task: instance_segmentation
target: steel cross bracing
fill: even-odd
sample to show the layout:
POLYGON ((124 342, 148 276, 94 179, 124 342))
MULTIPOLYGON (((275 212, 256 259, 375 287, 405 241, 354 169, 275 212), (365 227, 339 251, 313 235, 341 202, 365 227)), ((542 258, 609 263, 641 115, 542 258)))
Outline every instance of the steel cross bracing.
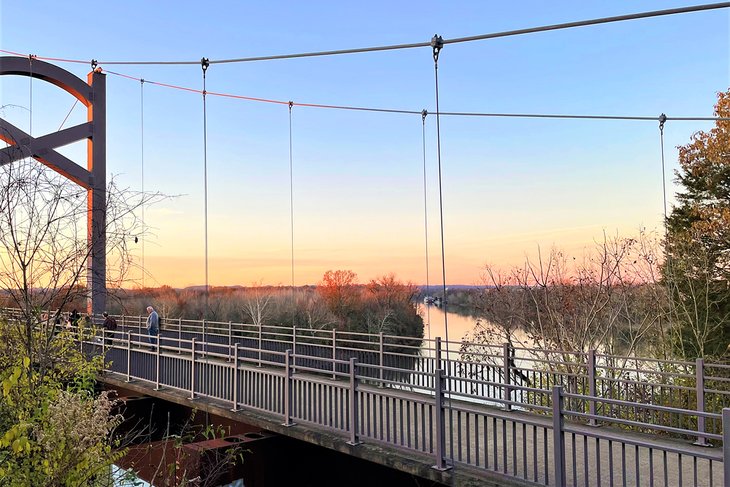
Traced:
POLYGON ((87 280, 90 292, 89 311, 97 314, 106 310, 106 76, 99 70, 93 68, 85 82, 71 73, 54 65, 38 60, 31 56, 24 58, 6 56, 0 58, 0 75, 18 75, 42 80, 60 87, 86 106, 88 111, 88 122, 35 138, 0 117, 0 139, 9 145, 0 150, 0 167, 25 158, 33 158, 87 190, 89 211, 88 226, 88 239, 89 251, 87 280), (60 147, 85 139, 88 145, 87 168, 83 168, 56 151, 60 147))

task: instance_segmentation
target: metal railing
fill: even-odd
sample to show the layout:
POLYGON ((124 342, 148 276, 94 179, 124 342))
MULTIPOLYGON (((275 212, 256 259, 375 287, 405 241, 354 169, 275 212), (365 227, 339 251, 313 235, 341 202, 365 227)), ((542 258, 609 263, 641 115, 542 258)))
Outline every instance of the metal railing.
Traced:
MULTIPOLYGON (((477 401, 516 410, 543 413, 552 405, 551 388, 559 384, 566 392, 577 395, 565 401, 565 411, 577 413, 573 419, 584 413, 602 416, 603 420, 589 419, 591 425, 619 425, 625 429, 675 436, 674 430, 695 431, 690 437, 702 446, 723 433, 720 415, 723 408, 730 406, 730 365, 705 363, 701 358, 691 362, 605 355, 592 350, 588 352, 556 351, 463 342, 446 342, 438 338, 430 340, 420 338, 280 326, 258 325, 203 320, 169 319, 161 317, 161 332, 165 337, 177 339, 177 346, 185 348, 193 337, 208 351, 225 355, 227 360, 232 360, 234 344, 240 345, 242 358, 256 360, 259 365, 269 362, 283 363, 285 350, 292 349, 292 369, 316 369, 333 377, 346 372, 351 356, 361 364, 379 366, 364 370, 369 379, 387 381, 390 388, 433 391, 435 370, 444 369, 449 379, 446 385, 447 394, 473 393, 477 401), (666 406, 658 410, 652 406, 666 406)), ((117 315, 116 319, 121 329, 145 335, 146 317, 117 315)), ((94 317, 92 321, 100 325, 102 317, 94 317)))
MULTIPOLYGON (((360 362, 355 356, 345 360, 308 355, 288 348, 283 351, 244 346, 234 340, 231 345, 162 333, 151 345, 148 335, 127 329, 80 337, 79 345, 87 354, 106 353, 109 371, 129 381, 141 381, 153 387, 185 391, 191 399, 206 397, 229 405, 232 410, 256 410, 275 415, 285 425, 312 425, 337 432, 353 445, 368 441, 432 456, 435 468, 448 469, 466 465, 541 485, 730 485, 730 472, 725 472, 724 449, 695 447, 679 440, 622 431, 615 428, 597 428, 589 425, 613 423, 631 427, 646 426, 637 420, 609 416, 610 407, 626 407, 631 404, 621 399, 600 398, 600 407, 578 410, 567 405, 597 402, 597 398, 567 391, 564 386, 553 384, 547 389, 510 384, 511 395, 547 395, 543 404, 532 400, 533 415, 516 409, 524 403, 506 398, 491 398, 503 407, 497 408, 485 403, 482 391, 491 381, 450 375, 446 368, 424 371, 360 362), (404 391, 402 377, 419 375, 419 387, 404 391), (459 391, 452 386, 455 381, 476 386, 459 391)), ((730 426, 730 409, 724 409, 722 415, 659 405, 644 404, 655 415, 663 413, 694 415, 730 426)), ((697 431, 683 427, 654 424, 653 428, 682 437, 693 436, 697 431)), ((722 443, 722 434, 705 433, 707 441, 722 443)), ((458 364, 448 370, 458 370, 458 364)))
MULTIPOLYGON (((699 445, 708 444, 709 435, 722 435, 721 410, 730 405, 730 365, 706 364, 702 359, 690 362, 606 355, 593 350, 588 352, 554 351, 509 346, 443 341, 439 338, 431 339, 292 327, 195 320, 161 318, 162 334, 178 338, 179 342, 196 338, 209 350, 231 355, 234 344, 239 344, 247 358, 282 361, 285 350, 292 349, 294 370, 303 366, 329 372, 334 376, 345 371, 350 357, 356 357, 359 363, 380 366, 367 372, 375 379, 393 381, 390 387, 433 390, 433 373, 441 367, 450 379, 446 386, 449 393, 475 392, 480 399, 506 408, 539 412, 551 405, 551 388, 559 384, 567 392, 579 395, 566 401, 565 407, 568 412, 599 414, 605 419, 600 424, 622 424, 624 428, 670 434, 663 427, 695 431, 693 437, 699 445), (671 409, 656 411, 651 405, 667 406, 671 409), (702 413, 715 413, 711 418, 702 413)), ((116 316, 120 326, 145 334, 145 317, 116 316)))
POLYGON ((92 355, 106 349, 111 372, 160 387, 184 390, 193 398, 202 396, 229 403, 232 409, 254 409, 281 416, 283 424, 306 423, 329 428, 347 435, 351 443, 372 441, 433 455, 438 469, 464 464, 550 486, 565 475, 571 485, 600 483, 603 471, 612 483, 615 477, 628 484, 639 484, 643 475, 666 485, 722 485, 720 478, 730 483, 730 472, 723 472, 723 451, 686 445, 686 438, 696 439, 696 445, 721 444, 728 436, 729 414, 724 408, 730 367, 724 365, 609 356, 596 353, 548 352, 489 345, 459 344, 383 335, 182 320, 164 320, 160 336, 152 345, 143 329, 143 318, 118 317, 119 330, 74 330, 81 350, 92 355), (652 437, 634 432, 652 432, 652 437))

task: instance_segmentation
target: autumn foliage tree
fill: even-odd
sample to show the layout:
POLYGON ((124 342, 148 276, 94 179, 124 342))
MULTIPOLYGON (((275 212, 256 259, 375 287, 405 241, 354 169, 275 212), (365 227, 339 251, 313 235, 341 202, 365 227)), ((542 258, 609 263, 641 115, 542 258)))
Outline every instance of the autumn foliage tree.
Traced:
POLYGON ((404 283, 397 279, 396 275, 392 273, 371 280, 365 287, 364 294, 364 314, 367 331, 373 333, 383 333, 391 335, 421 336, 423 332, 423 321, 416 308, 415 300, 419 292, 418 288, 411 283, 404 283))
MULTIPOLYGON (((677 173, 677 181, 684 190, 677 194, 677 202, 667 220, 667 234, 663 274, 671 294, 675 349, 687 358, 727 355, 730 342, 730 328, 726 325, 730 316, 730 120, 718 120, 714 128, 708 132, 700 131, 693 135, 689 144, 679 147, 679 159, 680 169, 677 173)), ((720 118, 730 117, 730 90, 719 94, 714 114, 720 118)))
POLYGON ((423 321, 414 305, 418 290, 412 283, 403 283, 393 274, 377 277, 364 286, 357 284, 357 276, 352 270, 330 270, 325 273, 321 282, 317 289, 325 305, 336 319, 338 328, 359 332, 409 336, 423 336, 423 321))
POLYGON ((357 274, 350 270, 328 270, 323 276, 322 281, 317 287, 318 292, 325 304, 330 310, 340 321, 340 326, 345 326, 351 317, 356 313, 359 302, 359 291, 357 285, 357 274))

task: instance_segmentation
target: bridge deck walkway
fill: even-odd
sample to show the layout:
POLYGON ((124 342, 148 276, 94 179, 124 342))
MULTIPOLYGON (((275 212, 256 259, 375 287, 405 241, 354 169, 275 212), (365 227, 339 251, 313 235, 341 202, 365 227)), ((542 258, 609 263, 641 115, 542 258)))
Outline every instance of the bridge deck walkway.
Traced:
MULTIPOLYGON (((231 412, 231 387, 213 385, 231 381, 232 364, 224 359, 209 358, 198 364, 198 399, 190 400, 182 387, 172 388, 164 384, 175 384, 179 371, 161 368, 161 390, 155 391, 148 374, 135 373, 135 387, 147 394, 197 407, 204 404, 219 413, 247 423, 256 418, 262 427, 392 466, 427 478, 457 485, 481 485, 487 480, 499 485, 557 485, 554 465, 553 420, 550 416, 514 410, 508 411, 489 405, 446 398, 443 411, 445 436, 443 453, 449 470, 443 472, 433 469, 438 445, 437 413, 432 392, 376 386, 363 379, 357 386, 357 436, 363 443, 357 446, 346 445, 350 437, 349 382, 323 374, 298 371, 291 376, 293 397, 291 415, 294 426, 282 426, 284 372, 283 368, 238 364, 238 412, 231 412)), ((583 486, 643 485, 666 486, 712 486, 723 485, 722 450, 692 445, 690 441, 565 421, 565 485, 583 486)), ((135 370, 151 370, 156 354, 146 347, 134 347, 131 357, 135 370)), ((125 384, 121 366, 115 366, 106 378, 109 383, 125 384)), ((164 352, 159 360, 163 363, 181 359, 181 354, 164 352)), ((111 355, 121 359, 121 350, 111 349, 111 355)))

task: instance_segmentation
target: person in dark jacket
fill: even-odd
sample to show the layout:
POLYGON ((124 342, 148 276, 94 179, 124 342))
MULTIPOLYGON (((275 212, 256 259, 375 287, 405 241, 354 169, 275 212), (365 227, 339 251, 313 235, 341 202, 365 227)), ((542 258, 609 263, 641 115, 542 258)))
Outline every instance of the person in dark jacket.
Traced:
POLYGON ((103 313, 104 320, 103 325, 105 339, 104 343, 107 347, 113 343, 114 332, 117 328, 117 322, 113 317, 109 316, 108 311, 103 313))
POLYGON ((157 313, 152 306, 148 306, 147 309, 148 315, 146 327, 149 335, 149 340, 150 344, 155 345, 156 343, 156 338, 159 333, 159 317, 157 313))

